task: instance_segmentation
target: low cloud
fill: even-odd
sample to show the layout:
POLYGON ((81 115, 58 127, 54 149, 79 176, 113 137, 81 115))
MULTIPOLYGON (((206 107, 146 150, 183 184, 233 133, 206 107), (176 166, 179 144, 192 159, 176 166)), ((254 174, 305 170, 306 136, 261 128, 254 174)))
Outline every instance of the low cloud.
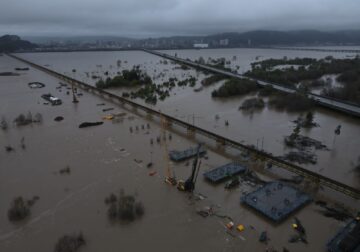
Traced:
POLYGON ((202 35, 223 32, 240 32, 257 29, 291 30, 304 29, 334 30, 343 29, 358 29, 360 25, 359 13, 360 9, 360 0, 261 0, 257 1, 249 0, 144 0, 71 0, 52 1, 46 0, 2 0, 0 11, 0 34, 39 35, 57 36, 66 35, 112 35, 138 37, 178 35, 202 35))

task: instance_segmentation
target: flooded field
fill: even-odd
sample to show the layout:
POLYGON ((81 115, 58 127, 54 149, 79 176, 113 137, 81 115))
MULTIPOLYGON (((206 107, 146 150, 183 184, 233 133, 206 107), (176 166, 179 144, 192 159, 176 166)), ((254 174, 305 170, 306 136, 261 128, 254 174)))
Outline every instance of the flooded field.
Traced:
MULTIPOLYGON (((123 69, 130 69, 135 65, 140 65, 153 79, 155 83, 161 83, 172 77, 183 79, 194 75, 197 79, 196 87, 177 87, 171 91, 170 97, 163 101, 159 101, 155 106, 146 104, 188 122, 241 142, 267 151, 277 156, 283 155, 290 150, 284 147, 284 137, 290 134, 295 126, 293 122, 300 114, 279 111, 266 107, 261 111, 253 113, 242 112, 238 109, 244 100, 254 96, 252 95, 222 99, 215 99, 211 98, 211 92, 222 84, 221 82, 205 87, 199 92, 193 91, 201 86, 201 81, 205 76, 201 73, 194 70, 182 70, 180 66, 153 55, 139 51, 123 51, 121 52, 89 52, 20 54, 20 56, 95 86, 97 80, 92 78, 92 74, 105 78, 105 72, 108 72, 108 76, 114 76, 123 69), (225 120, 229 121, 229 126, 225 126, 225 120), (117 65, 120 59, 122 64, 117 65)), ((321 150, 315 152, 318 158, 316 164, 303 165, 308 169, 356 187, 360 188, 359 178, 354 172, 354 167, 358 164, 360 143, 358 136, 360 135, 360 120, 351 117, 316 107, 315 114, 315 121, 320 126, 309 130, 302 130, 302 134, 323 142, 331 150, 327 151, 321 150), (335 136, 334 131, 338 124, 342 126, 341 136, 335 136)), ((308 57, 323 58, 332 53, 327 52, 317 52, 263 49, 207 49, 205 50, 191 50, 163 51, 169 54, 194 60, 203 57, 206 61, 209 57, 214 58, 225 57, 230 63, 230 67, 236 69, 239 65, 239 74, 249 70, 252 62, 269 58, 283 58, 308 57)), ((108 90, 120 95, 124 92, 128 92, 130 88, 118 88, 108 90)), ((347 57, 346 53, 333 53, 333 57, 343 58, 347 57)), ((135 99, 137 103, 145 104, 143 100, 135 99)))
MULTIPOLYGON (((229 162, 241 153, 226 151, 208 146, 207 159, 203 159, 195 193, 203 197, 192 197, 163 182, 166 164, 164 157, 164 144, 158 144, 155 140, 162 132, 156 119, 148 120, 145 115, 138 114, 125 107, 115 104, 83 91, 78 103, 74 104, 64 88, 59 89, 59 80, 32 68, 18 76, 0 77, 0 114, 9 122, 9 129, 0 131, 1 144, 14 147, 14 151, 6 152, 2 146, 0 154, 0 251, 34 251, 43 252, 53 251, 56 242, 62 235, 82 232, 87 244, 80 250, 89 252, 122 250, 141 251, 147 250, 170 251, 263 251, 271 247, 280 250, 285 247, 291 251, 324 251, 326 243, 345 223, 320 215, 318 206, 312 203, 296 213, 306 229, 308 244, 287 242, 295 232, 291 226, 294 219, 290 218, 279 225, 274 225, 258 214, 240 204, 240 196, 257 188, 257 185, 243 184, 236 189, 227 192, 222 185, 214 186, 203 180, 202 172, 229 162), (107 217, 107 208, 103 200, 111 193, 117 193, 122 189, 136 196, 145 205, 145 215, 132 223, 110 222, 107 217), (33 206, 29 218, 14 224, 8 220, 7 214, 11 201, 17 196, 23 196, 26 200, 38 195, 39 199, 33 206), (243 224, 246 229, 240 233, 234 230, 230 235, 225 226, 229 220, 214 216, 203 218, 195 212, 210 205, 221 215, 231 216, 236 225, 243 224), (29 114, 42 113, 42 122, 24 126, 16 126, 12 122, 20 113, 29 114), (45 105, 41 95, 49 92, 63 100, 63 104, 58 106, 45 105), (110 112, 102 112, 107 108, 113 108, 112 113, 126 113, 121 120, 102 120, 110 112), (103 125, 82 129, 78 129, 79 123, 86 122, 104 121, 103 125), (45 88, 29 89, 28 82, 39 81, 45 84, 45 88), (259 235, 266 230, 270 239, 268 244, 259 243, 259 235), (68 175, 59 172, 67 166, 72 170, 68 175), (64 117, 63 121, 53 121, 58 116, 64 117), (153 168, 146 168, 149 162, 153 163, 153 168)), ((179 104, 194 103, 186 93, 193 93, 184 90, 182 94, 159 104, 159 108, 169 107, 167 111, 185 119, 193 111, 204 117, 196 120, 196 124, 206 125, 236 139, 253 140, 261 134, 266 134, 266 127, 272 127, 272 133, 285 134, 291 127, 291 115, 264 110, 260 115, 246 116, 235 110, 238 100, 209 102, 208 91, 197 93, 203 100, 197 98, 195 106, 187 105, 176 109, 179 104), (216 123, 213 119, 215 113, 230 120, 230 128, 225 128, 221 122, 216 123), (239 117, 235 120, 230 119, 236 112, 239 117), (182 108, 193 109, 181 112, 182 108)), ((355 134, 360 128, 354 119, 332 115, 329 111, 317 112, 317 121, 323 127, 316 133, 325 138, 328 132, 323 129, 333 121, 341 120, 344 127, 355 134)), ((205 140, 187 137, 185 132, 172 129, 166 133, 168 149, 183 149, 205 140)), ((356 137, 347 134, 344 128, 344 133, 336 141, 342 148, 332 154, 336 160, 342 157, 344 163, 353 160, 345 155, 356 156, 352 152, 359 144, 356 137), (345 150, 342 138, 347 138, 349 149, 345 150)), ((0 71, 12 71, 16 67, 27 66, 4 55, 0 59, 0 71)), ((354 211, 359 207, 359 202, 328 191, 324 196, 342 201, 354 211)), ((186 179, 190 173, 190 166, 184 162, 173 165, 173 170, 178 178, 186 179)), ((271 180, 274 174, 260 173, 263 180, 271 180)), ((263 148, 273 148, 267 136, 263 148)), ((63 61, 63 71, 73 63, 63 61)), ((113 63, 114 56, 110 52, 107 60, 113 63)), ((251 168, 257 166, 251 162, 243 162, 251 168)), ((78 72, 86 66, 78 62, 78 72)), ((89 58, 82 57, 83 62, 90 64, 89 58)), ((99 61, 100 57, 85 53, 99 61)), ((26 57, 40 57, 38 53, 26 57)), ((47 62, 55 68, 55 62, 47 62)), ((123 52, 131 54, 140 52, 123 52)))
MULTIPOLYGON (((291 227, 292 217, 279 225, 275 225, 239 203, 242 193, 254 190, 256 186, 245 184, 232 191, 226 191, 222 186, 212 186, 201 177, 203 172, 231 161, 230 156, 220 150, 208 149, 207 159, 203 159, 195 194, 201 193, 206 199, 196 200, 163 182, 165 170, 164 147, 155 142, 152 146, 149 142, 162 134, 157 120, 148 121, 145 116, 134 114, 126 108, 117 105, 85 92, 79 98, 80 102, 73 105, 71 95, 67 95, 64 89, 59 92, 59 80, 33 69, 18 76, 0 77, 0 115, 6 118, 9 123, 9 129, 0 131, 1 144, 5 146, 10 145, 16 150, 9 152, 0 150, 0 250, 8 252, 15 251, 53 251, 56 242, 62 235, 82 232, 86 240, 86 246, 80 251, 118 251, 122 249, 134 251, 154 250, 163 251, 203 250, 212 251, 263 251, 271 247, 280 250, 285 247, 292 251, 324 251, 326 242, 345 223, 320 215, 318 206, 312 203, 296 214, 306 228, 308 244, 298 243, 289 243, 288 239, 296 232, 291 227), (128 193, 135 193, 145 206, 145 215, 133 223, 114 223, 108 220, 104 199, 112 192, 116 193, 123 189, 128 193), (31 209, 31 215, 23 221, 12 223, 7 219, 7 211, 12 200, 15 196, 23 196, 26 200, 38 195, 39 199, 31 209), (231 235, 227 233, 225 225, 229 220, 214 216, 204 218, 198 215, 196 211, 212 205, 219 215, 231 216, 235 224, 244 224, 245 230, 240 233, 236 231, 231 235), (113 113, 126 113, 123 119, 118 121, 104 121, 103 125, 82 129, 77 128, 84 121, 100 121, 109 112, 102 112, 103 108, 114 108, 113 113), (42 113, 43 122, 24 126, 15 126, 12 122, 19 113, 42 113), (45 105, 41 95, 50 92, 64 101, 60 106, 45 105), (262 231, 267 231, 271 240, 266 245, 257 241, 262 231), (27 84, 34 81, 40 81, 46 85, 43 89, 30 89, 27 84), (62 174, 58 171, 68 166, 71 170, 70 174, 62 174), (65 120, 58 122, 53 120, 58 116, 63 116, 65 120), (153 161, 153 167, 149 169, 146 164, 153 161), (151 171, 157 172, 154 176, 148 176, 151 171), (134 129, 133 133, 129 132, 130 126, 134 129), (22 141, 26 147, 21 147, 22 141)), ((168 149, 180 149, 196 145, 196 140, 174 129, 165 134, 171 134, 171 140, 167 139, 168 149)), ((0 70, 11 71, 16 67, 26 66, 15 60, 4 56, 0 58, 0 70)), ((190 173, 190 166, 183 162, 179 164, 173 164, 173 170, 178 178, 187 178, 190 173)), ((343 200, 352 209, 359 207, 359 202, 351 199, 343 200)), ((265 180, 270 180, 271 176, 258 174, 265 180)), ((244 163, 251 168, 253 163, 244 163)), ((240 153, 231 153, 236 156, 240 153)))

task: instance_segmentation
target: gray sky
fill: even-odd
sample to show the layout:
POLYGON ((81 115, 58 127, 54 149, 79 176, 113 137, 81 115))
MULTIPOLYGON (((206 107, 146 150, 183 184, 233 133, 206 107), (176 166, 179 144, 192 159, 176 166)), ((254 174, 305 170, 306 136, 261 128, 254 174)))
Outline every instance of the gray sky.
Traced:
POLYGON ((223 32, 240 32, 257 29, 291 30, 304 29, 334 30, 341 29, 360 29, 360 0, 0 0, 0 34, 37 35, 51 36, 74 35, 112 35, 138 37, 180 35, 202 35, 223 32))

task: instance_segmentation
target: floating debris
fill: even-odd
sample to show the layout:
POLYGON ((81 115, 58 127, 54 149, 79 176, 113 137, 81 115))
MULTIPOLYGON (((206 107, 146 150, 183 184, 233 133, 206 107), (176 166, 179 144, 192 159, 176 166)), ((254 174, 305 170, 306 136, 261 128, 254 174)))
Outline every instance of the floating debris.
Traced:
POLYGON ((14 69, 17 71, 27 71, 30 69, 28 67, 20 68, 18 67, 14 69))
POLYGON ((59 173, 62 174, 70 174, 71 172, 71 170, 69 166, 67 166, 64 168, 59 170, 59 173))
POLYGON ((0 72, 0 76, 20 76, 20 74, 11 72, 0 72))
POLYGON ((102 119, 105 120, 113 120, 114 119, 114 115, 105 115, 107 116, 103 116, 102 119))
POLYGON ((60 116, 58 116, 54 118, 55 119, 53 120, 58 122, 64 120, 64 117, 60 116))
POLYGON ((316 164, 317 162, 317 156, 313 153, 302 151, 297 152, 293 151, 279 158, 293 162, 296 162, 300 164, 316 164))
POLYGON ((320 210, 318 210, 322 215, 326 217, 335 219, 341 221, 345 221, 353 217, 352 215, 348 210, 341 206, 332 206, 334 207, 326 206, 328 205, 323 203, 321 204, 317 204, 324 209, 320 210))
POLYGON ((149 174, 149 176, 153 176, 158 173, 155 171, 150 171, 149 174))
POLYGON ((94 126, 102 125, 104 123, 102 122, 83 122, 85 123, 81 123, 79 126, 79 128, 84 128, 94 126))
POLYGON ((105 108, 107 109, 102 109, 103 112, 111 111, 115 109, 113 108, 105 108))
POLYGON ((33 89, 37 88, 41 88, 45 87, 45 84, 44 84, 40 82, 32 82, 28 83, 28 86, 33 89))
POLYGON ((299 135, 295 136, 297 137, 292 137, 292 135, 285 137, 285 144, 289 147, 295 148, 301 151, 304 151, 308 149, 313 147, 314 148, 317 150, 329 150, 327 146, 323 144, 319 141, 305 136, 299 135))
POLYGON ((11 152, 16 150, 11 146, 9 145, 7 146, 5 146, 5 150, 8 152, 11 152))

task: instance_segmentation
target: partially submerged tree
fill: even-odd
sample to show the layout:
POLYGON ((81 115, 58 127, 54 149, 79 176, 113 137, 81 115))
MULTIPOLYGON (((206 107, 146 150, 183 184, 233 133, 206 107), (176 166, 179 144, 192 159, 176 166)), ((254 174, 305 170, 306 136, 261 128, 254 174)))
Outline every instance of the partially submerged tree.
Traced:
POLYGON ((24 219, 28 216, 30 215, 30 208, 29 206, 24 199, 20 196, 21 197, 16 197, 13 201, 9 210, 8 211, 8 217, 10 221, 19 221, 24 219))
POLYGON ((67 235, 65 235, 59 239, 55 246, 55 252, 74 252, 78 251, 80 247, 84 246, 86 243, 85 239, 82 233, 80 232, 79 234, 67 235))

